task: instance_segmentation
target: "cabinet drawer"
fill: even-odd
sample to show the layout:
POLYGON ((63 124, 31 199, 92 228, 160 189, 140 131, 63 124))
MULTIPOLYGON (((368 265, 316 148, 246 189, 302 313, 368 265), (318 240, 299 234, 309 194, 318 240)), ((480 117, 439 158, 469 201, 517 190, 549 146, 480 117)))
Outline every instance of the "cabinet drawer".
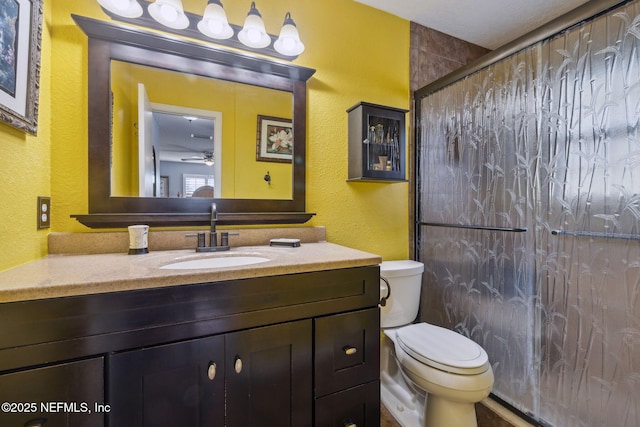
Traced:
POLYGON ((379 379, 380 362, 379 343, 380 320, 378 307, 360 311, 330 316, 316 319, 315 328, 315 376, 316 380, 315 395, 319 397, 368 382, 379 379))
POLYGON ((316 400, 315 427, 379 427, 380 423, 380 388, 379 381, 374 381, 369 383, 326 396, 316 400))

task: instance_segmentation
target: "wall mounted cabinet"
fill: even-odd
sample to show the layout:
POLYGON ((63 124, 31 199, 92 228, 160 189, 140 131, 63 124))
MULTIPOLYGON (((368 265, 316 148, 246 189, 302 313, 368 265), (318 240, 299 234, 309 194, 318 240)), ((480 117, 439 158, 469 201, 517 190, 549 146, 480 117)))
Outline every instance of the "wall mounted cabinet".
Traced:
POLYGON ((406 110, 362 102, 348 109, 348 132, 349 150, 348 181, 371 181, 390 182, 405 181, 406 160, 405 116, 408 110, 406 110))

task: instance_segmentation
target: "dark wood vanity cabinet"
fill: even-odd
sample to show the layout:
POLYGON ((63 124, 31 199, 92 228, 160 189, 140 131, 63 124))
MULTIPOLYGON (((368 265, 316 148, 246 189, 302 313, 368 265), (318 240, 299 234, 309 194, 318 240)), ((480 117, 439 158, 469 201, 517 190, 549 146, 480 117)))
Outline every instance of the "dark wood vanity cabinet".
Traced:
POLYGON ((69 404, 86 402, 91 408, 91 414, 70 411, 68 406, 57 412, 15 414, 0 411, 0 427, 37 426, 38 418, 46 418, 45 426, 79 427, 204 426, 376 426, 379 420, 379 266, 359 267, 275 276, 0 304, 0 322, 11 327, 0 328, 0 401, 45 403, 52 401, 69 404))

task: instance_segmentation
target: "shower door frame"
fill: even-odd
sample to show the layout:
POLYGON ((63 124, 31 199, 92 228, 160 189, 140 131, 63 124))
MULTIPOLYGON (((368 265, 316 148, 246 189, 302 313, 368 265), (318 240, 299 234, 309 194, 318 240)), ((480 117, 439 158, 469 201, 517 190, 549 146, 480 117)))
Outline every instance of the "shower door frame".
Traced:
MULTIPOLYGON (((423 148, 421 137, 422 100, 428 96, 479 71, 547 39, 551 38, 571 29, 576 26, 593 19, 625 4, 634 2, 634 0, 603 0, 601 1, 591 1, 565 14, 560 17, 504 46, 489 53, 475 61, 414 92, 413 96, 414 126, 414 145, 410 159, 410 178, 412 193, 410 213, 413 226, 410 230, 411 251, 415 260, 420 260, 421 243, 420 239, 421 233, 420 228, 425 226, 436 227, 448 227, 460 229, 486 230, 491 231, 523 232, 527 231, 525 227, 504 228, 500 227, 479 227, 474 225, 456 224, 444 224, 428 222, 422 222, 421 201, 422 195, 420 161, 423 148)), ((498 398, 503 404, 510 405, 498 398)), ((536 422, 524 414, 531 421, 536 422)))

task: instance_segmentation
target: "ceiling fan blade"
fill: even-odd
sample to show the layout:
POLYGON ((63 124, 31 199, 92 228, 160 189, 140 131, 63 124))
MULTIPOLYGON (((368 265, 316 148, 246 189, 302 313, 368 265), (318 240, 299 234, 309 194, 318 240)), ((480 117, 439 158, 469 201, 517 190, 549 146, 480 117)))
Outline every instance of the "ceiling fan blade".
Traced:
POLYGON ((202 139, 209 140, 213 140, 213 136, 208 135, 198 134, 190 133, 191 138, 202 139))

